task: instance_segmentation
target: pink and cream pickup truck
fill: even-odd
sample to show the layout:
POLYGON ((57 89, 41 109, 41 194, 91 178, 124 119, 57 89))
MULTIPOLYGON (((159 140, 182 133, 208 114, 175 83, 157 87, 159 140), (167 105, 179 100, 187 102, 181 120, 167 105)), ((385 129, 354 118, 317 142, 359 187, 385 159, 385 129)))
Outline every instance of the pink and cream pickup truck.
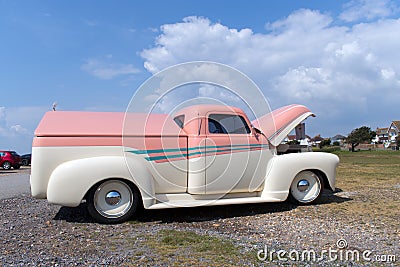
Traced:
POLYGON ((74 207, 86 202, 90 215, 97 221, 103 223, 118 223, 128 220, 139 208, 152 209, 269 202, 284 202, 288 198, 298 204, 314 203, 319 197, 324 188, 335 190, 336 168, 339 162, 337 155, 316 152, 298 153, 278 155, 277 148, 285 137, 300 123, 308 117, 314 115, 307 107, 299 105, 290 105, 271 112, 251 122, 240 108, 218 105, 196 105, 181 109, 172 115, 164 114, 121 113, 107 112, 72 112, 56 111, 46 113, 35 131, 32 154, 31 191, 35 198, 46 198, 50 203, 74 207))

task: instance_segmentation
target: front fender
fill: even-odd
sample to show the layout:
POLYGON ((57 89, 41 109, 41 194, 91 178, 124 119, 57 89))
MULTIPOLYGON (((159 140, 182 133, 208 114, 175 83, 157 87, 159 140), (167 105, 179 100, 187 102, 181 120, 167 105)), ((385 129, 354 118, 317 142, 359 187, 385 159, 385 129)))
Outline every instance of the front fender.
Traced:
POLYGON ((309 152, 305 153, 296 153, 280 155, 276 156, 269 162, 267 175, 266 177, 264 190, 261 197, 272 198, 283 201, 287 198, 292 181, 299 172, 306 170, 317 170, 322 172, 326 177, 331 189, 335 191, 336 177, 336 168, 339 163, 339 157, 333 154, 320 152, 309 152))
POLYGON ((81 203, 85 195, 92 186, 101 181, 112 178, 124 179, 130 181, 136 185, 139 189, 145 206, 154 200, 154 191, 153 180, 150 174, 140 161, 132 158, 126 158, 119 156, 103 156, 101 157, 92 157, 69 161, 61 164, 53 171, 50 177, 47 189, 47 198, 50 203, 66 206, 76 207, 81 203), (129 169, 127 164, 132 167, 129 169), (128 170, 132 169, 132 173, 128 170))

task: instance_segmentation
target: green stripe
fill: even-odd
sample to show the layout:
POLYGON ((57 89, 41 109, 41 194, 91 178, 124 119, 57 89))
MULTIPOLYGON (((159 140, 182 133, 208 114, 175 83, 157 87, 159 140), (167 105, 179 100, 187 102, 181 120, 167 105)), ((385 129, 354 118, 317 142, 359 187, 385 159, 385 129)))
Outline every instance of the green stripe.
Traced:
MULTIPOLYGON (((167 159, 183 157, 188 157, 201 154, 205 154, 206 155, 212 153, 216 153, 232 151, 245 150, 250 150, 253 148, 258 148, 267 147, 263 145, 256 145, 260 147, 257 147, 254 145, 251 147, 224 149, 219 149, 211 151, 201 151, 189 153, 179 154, 169 155, 155 156, 151 156, 144 158, 148 161, 162 160, 167 159)), ((210 146, 208 147, 203 147, 206 148, 216 148, 217 146, 210 146)), ((227 146, 218 146, 220 147, 229 147, 227 146)))
POLYGON ((174 152, 185 151, 189 148, 180 148, 178 149, 165 149, 147 150, 136 150, 126 151, 136 154, 150 154, 157 153, 174 152))
POLYGON ((133 150, 125 151, 130 153, 139 154, 147 154, 162 153, 175 152, 186 151, 203 149, 210 148, 216 148, 235 147, 241 147, 245 146, 254 147, 260 147, 260 148, 264 147, 268 147, 268 144, 244 144, 240 145, 233 145, 213 146, 203 146, 188 148, 179 148, 165 149, 145 150, 133 150))

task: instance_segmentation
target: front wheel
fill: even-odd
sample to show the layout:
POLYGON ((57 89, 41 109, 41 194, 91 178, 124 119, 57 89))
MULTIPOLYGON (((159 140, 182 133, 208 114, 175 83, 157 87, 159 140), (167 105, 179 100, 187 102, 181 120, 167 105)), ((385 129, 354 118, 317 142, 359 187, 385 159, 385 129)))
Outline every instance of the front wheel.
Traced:
POLYGON ((12 166, 10 162, 9 161, 5 161, 2 165, 2 168, 5 170, 10 170, 12 166))
POLYGON ((139 200, 139 191, 122 180, 112 180, 108 180, 96 185, 89 191, 87 199, 89 213, 98 223, 120 223, 129 219, 137 211, 139 200))
POLYGON ((296 175, 292 182, 290 189, 290 193, 289 198, 293 203, 298 204, 310 204, 315 202, 321 195, 324 186, 323 181, 320 176, 315 173, 311 171, 302 171, 296 175))

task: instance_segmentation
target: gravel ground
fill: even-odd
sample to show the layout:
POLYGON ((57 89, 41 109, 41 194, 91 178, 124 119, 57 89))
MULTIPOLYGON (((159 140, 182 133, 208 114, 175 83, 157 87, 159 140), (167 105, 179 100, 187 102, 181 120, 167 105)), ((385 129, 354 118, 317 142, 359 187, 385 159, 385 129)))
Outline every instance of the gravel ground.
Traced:
POLYGON ((245 251, 249 251, 255 255, 257 251, 265 246, 272 249, 313 249, 317 252, 330 247, 335 248, 338 240, 344 238, 352 249, 369 250, 376 254, 399 254, 398 240, 399 236, 398 230, 358 221, 354 221, 349 218, 336 218, 334 214, 326 214, 322 205, 306 207, 297 207, 284 203, 278 204, 244 205, 151 211, 144 211, 139 220, 117 225, 100 225, 92 222, 83 205, 77 208, 67 208, 50 205, 42 200, 34 200, 29 196, 23 195, 19 197, 0 201, 0 234, 2 238, 0 252, 0 266, 34 266, 119 265, 171 265, 170 259, 159 259, 157 254, 146 246, 142 239, 146 234, 153 234, 162 229, 188 230, 205 235, 221 236, 231 240, 245 251))
MULTIPOLYGON (((28 194, 9 199, 0 200, 0 266, 130 266, 168 266, 175 265, 174 256, 163 258, 146 244, 146 236, 155 234, 162 229, 170 229, 182 231, 192 231, 202 235, 211 235, 230 240, 240 248, 242 252, 257 255, 257 251, 267 246, 269 250, 298 250, 313 249, 317 252, 330 248, 337 249, 337 240, 344 239, 348 244, 348 249, 362 251, 371 250, 373 260, 378 255, 396 255, 397 262, 388 264, 385 266, 396 265, 400 259, 399 242, 400 233, 398 225, 386 225, 377 218, 344 217, 326 210, 326 203, 334 203, 338 205, 352 200, 346 192, 340 192, 333 194, 324 194, 320 204, 309 206, 296 206, 286 203, 279 203, 206 207, 185 209, 143 211, 138 220, 116 225, 101 225, 93 222, 87 213, 84 204, 76 208, 69 208, 50 205, 44 200, 34 200, 28 194)), ((323 261, 319 265, 343 265, 362 266, 367 262, 331 262, 323 261)), ((241 265, 254 265, 254 261, 244 259, 241 265)), ((379 266, 378 262, 366 263, 379 266)), ((259 265, 271 263, 259 261, 259 265)), ((398 199, 398 189, 394 193, 398 199)), ((297 266, 303 264, 296 261, 297 266)))

